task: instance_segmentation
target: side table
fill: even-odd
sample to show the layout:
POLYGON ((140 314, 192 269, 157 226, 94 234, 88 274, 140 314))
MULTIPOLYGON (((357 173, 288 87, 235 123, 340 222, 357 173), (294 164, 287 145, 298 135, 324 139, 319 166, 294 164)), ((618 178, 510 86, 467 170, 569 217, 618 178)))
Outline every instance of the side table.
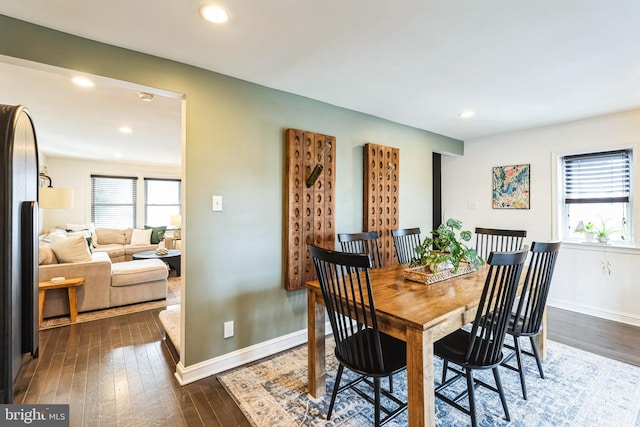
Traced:
POLYGON ((68 293, 70 312, 70 318, 72 323, 75 323, 77 319, 77 310, 76 287, 84 285, 84 278, 69 278, 57 283, 52 283, 49 281, 39 282, 39 324, 42 325, 45 303, 45 294, 47 290, 66 288, 68 293))

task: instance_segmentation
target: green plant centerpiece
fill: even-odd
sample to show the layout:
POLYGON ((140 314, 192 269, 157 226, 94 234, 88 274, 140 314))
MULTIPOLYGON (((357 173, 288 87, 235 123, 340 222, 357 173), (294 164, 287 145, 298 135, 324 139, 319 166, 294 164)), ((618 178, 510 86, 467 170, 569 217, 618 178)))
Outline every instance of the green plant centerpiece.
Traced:
POLYGON ((428 266, 431 271, 435 273, 445 268, 451 269, 453 274, 457 273, 459 267, 462 262, 467 263, 475 270, 482 266, 485 262, 478 254, 475 249, 467 246, 464 242, 469 242, 473 236, 470 231, 462 229, 462 221, 450 218, 436 229, 431 232, 431 236, 427 236, 421 244, 415 248, 416 255, 410 263, 409 267, 428 266))

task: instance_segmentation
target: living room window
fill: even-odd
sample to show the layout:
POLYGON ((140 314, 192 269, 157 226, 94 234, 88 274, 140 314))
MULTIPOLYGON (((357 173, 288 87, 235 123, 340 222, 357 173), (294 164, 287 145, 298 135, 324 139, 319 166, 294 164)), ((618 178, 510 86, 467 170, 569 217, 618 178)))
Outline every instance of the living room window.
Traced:
POLYGON ((144 178, 145 206, 145 224, 153 226, 161 226, 165 225, 170 226, 170 216, 181 215, 181 181, 176 179, 168 179, 144 178))
POLYGON ((632 149, 624 149, 562 156, 561 163, 563 176, 562 195, 564 226, 563 238, 570 240, 582 239, 581 233, 593 231, 597 240, 600 234, 606 235, 606 240, 623 244, 630 244, 632 213, 631 194, 632 172, 632 149))
POLYGON ((137 181, 137 177, 124 177, 92 175, 91 180, 92 191, 91 192, 91 219, 96 227, 113 228, 120 229, 136 227, 136 213, 137 181))

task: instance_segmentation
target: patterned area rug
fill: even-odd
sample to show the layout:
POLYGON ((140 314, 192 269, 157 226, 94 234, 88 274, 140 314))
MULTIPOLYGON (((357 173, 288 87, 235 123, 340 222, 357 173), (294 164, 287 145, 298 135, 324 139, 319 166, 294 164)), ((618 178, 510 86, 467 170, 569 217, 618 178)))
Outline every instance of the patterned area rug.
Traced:
MULTIPOLYGON (((157 308, 161 308, 180 303, 180 299, 181 277, 172 276, 168 276, 168 287, 166 300, 153 301, 100 310, 79 313, 77 318, 76 323, 80 323, 143 311, 157 308)), ((70 325, 71 324, 69 316, 46 318, 40 327, 41 330, 70 325)))
MULTIPOLYGON (((534 358, 525 356, 527 379, 528 400, 522 400, 518 374, 504 368, 500 371, 512 421, 505 420, 498 395, 481 387, 476 392, 478 426, 593 426, 640 427, 640 368, 550 341, 547 358, 543 363, 545 379, 539 378, 534 358)), ((313 399, 306 392, 307 376, 307 350, 306 345, 217 376, 233 397, 252 424, 259 427, 324 426, 357 427, 373 424, 373 407, 351 390, 339 393, 330 422, 325 419, 337 366, 333 351, 333 339, 327 337, 327 393, 322 399, 313 399)), ((436 426, 459 426, 470 425, 470 417, 436 399, 436 426)), ((394 378, 394 392, 406 401, 406 376, 399 375, 394 378)), ((406 411, 385 425, 395 427, 408 425, 406 411)), ((440 381, 442 363, 436 359, 435 371, 436 383, 440 381)), ((476 375, 493 385, 490 371, 485 375, 476 375)), ((465 380, 457 381, 461 389, 466 387, 465 380)))

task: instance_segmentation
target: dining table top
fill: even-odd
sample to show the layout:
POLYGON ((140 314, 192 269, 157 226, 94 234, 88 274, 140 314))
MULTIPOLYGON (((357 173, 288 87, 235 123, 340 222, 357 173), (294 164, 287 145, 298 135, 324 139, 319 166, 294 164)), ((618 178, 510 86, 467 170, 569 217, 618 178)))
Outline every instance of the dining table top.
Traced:
MULTIPOLYGON (((459 314, 467 313, 478 305, 484 286, 489 267, 485 265, 473 272, 449 278, 439 282, 428 284, 413 281, 404 277, 404 271, 409 265, 399 264, 370 270, 370 278, 376 312, 386 318, 399 320, 407 327, 425 330, 429 329, 459 314)), ((306 282, 309 289, 319 289, 319 281, 306 282)), ((522 271, 521 284, 527 271, 522 271)))

